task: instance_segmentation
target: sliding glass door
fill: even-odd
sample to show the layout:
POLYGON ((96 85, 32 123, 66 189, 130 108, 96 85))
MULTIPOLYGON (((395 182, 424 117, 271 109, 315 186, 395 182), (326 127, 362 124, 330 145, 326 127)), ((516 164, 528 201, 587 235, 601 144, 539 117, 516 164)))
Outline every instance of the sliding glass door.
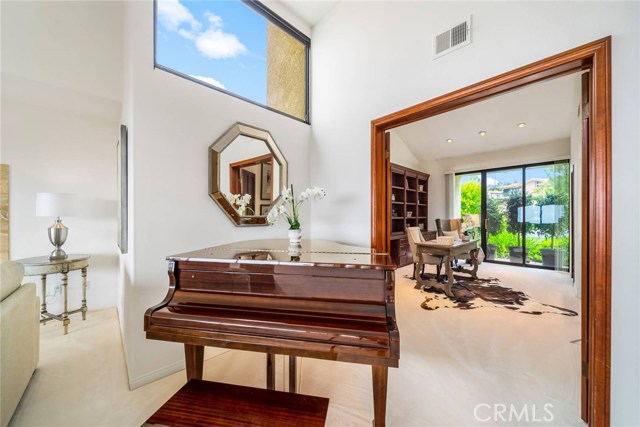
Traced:
POLYGON ((523 203, 522 168, 513 168, 490 171, 484 171, 486 186, 484 201, 484 226, 483 233, 486 237, 487 244, 485 250, 488 260, 493 260, 519 264, 523 263, 524 240, 522 236, 522 225, 517 215, 521 210, 523 203))
POLYGON ((569 269, 570 253, 570 178, 568 161, 557 162, 478 171, 456 175, 456 190, 454 200, 461 218, 467 223, 475 224, 471 231, 485 252, 486 260, 524 266, 532 266, 565 270, 569 269))
POLYGON ((526 244, 529 249, 531 262, 543 266, 561 270, 568 270, 569 266, 570 230, 570 177, 569 164, 564 162, 525 168, 525 177, 527 185, 526 200, 527 207, 525 211, 526 225, 526 244))

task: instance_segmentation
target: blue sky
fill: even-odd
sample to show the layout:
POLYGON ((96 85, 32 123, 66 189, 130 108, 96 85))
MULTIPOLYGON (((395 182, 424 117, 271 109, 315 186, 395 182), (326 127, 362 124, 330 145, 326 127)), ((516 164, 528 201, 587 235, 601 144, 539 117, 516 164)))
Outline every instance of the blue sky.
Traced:
POLYGON ((238 0, 210 1, 201 1, 157 0, 156 62, 167 67, 196 78, 262 104, 266 104, 266 19, 238 0))

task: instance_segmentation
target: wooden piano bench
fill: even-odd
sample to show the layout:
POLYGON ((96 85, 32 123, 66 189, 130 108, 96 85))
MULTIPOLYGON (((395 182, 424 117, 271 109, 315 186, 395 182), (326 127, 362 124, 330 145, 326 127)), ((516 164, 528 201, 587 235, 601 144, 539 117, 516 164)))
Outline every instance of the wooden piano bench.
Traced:
POLYGON ((237 427, 241 426, 280 427, 321 427, 325 425, 329 399, 325 398, 207 381, 191 379, 154 414, 147 421, 142 427, 192 427, 196 426, 237 427))

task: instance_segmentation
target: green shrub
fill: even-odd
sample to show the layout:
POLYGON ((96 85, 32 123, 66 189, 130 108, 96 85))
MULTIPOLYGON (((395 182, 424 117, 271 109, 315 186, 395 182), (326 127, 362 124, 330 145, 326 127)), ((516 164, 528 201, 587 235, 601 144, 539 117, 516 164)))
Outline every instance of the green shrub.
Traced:
POLYGON ((548 247, 544 244, 548 241, 549 247, 552 240, 548 239, 544 240, 542 238, 535 236, 526 236, 526 246, 528 250, 528 257, 531 262, 535 262, 540 263, 542 260, 540 249, 541 247, 548 247))
POLYGON ((509 257, 509 246, 518 246, 518 235, 514 233, 510 233, 503 229, 500 233, 492 235, 488 238, 488 244, 493 244, 497 246, 496 253, 496 258, 502 258, 504 259, 509 257))
MULTIPOLYGON (((509 246, 518 246, 518 235, 514 233, 510 233, 504 229, 500 233, 490 236, 487 243, 496 245, 496 258, 509 259, 509 246)), ((540 251, 541 248, 552 248, 551 238, 545 238, 533 235, 526 236, 526 246, 528 250, 528 257, 531 262, 541 263, 542 259, 540 251)), ((569 236, 563 236, 565 237, 555 238, 554 245, 554 249, 565 249, 565 257, 564 264, 567 264, 567 260, 569 255, 569 236)))

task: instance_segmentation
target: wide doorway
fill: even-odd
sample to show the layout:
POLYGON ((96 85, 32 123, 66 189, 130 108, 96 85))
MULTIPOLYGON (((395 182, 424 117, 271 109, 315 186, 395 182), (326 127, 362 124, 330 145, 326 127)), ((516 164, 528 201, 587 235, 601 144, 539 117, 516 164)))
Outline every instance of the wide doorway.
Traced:
POLYGON ((576 248, 581 247, 580 264, 583 320, 582 325, 582 418, 591 425, 606 426, 610 424, 611 298, 611 152, 611 38, 607 37, 505 73, 475 84, 404 109, 372 121, 371 180, 371 246, 379 250, 388 250, 390 246, 391 224, 390 193, 384 190, 388 185, 390 167, 389 146, 386 134, 389 130, 468 105, 525 86, 577 71, 588 70, 589 74, 583 79, 582 92, 587 102, 581 106, 584 113, 582 151, 582 188, 576 192, 580 207, 576 206, 577 218, 581 219, 581 244, 576 243, 576 248))

